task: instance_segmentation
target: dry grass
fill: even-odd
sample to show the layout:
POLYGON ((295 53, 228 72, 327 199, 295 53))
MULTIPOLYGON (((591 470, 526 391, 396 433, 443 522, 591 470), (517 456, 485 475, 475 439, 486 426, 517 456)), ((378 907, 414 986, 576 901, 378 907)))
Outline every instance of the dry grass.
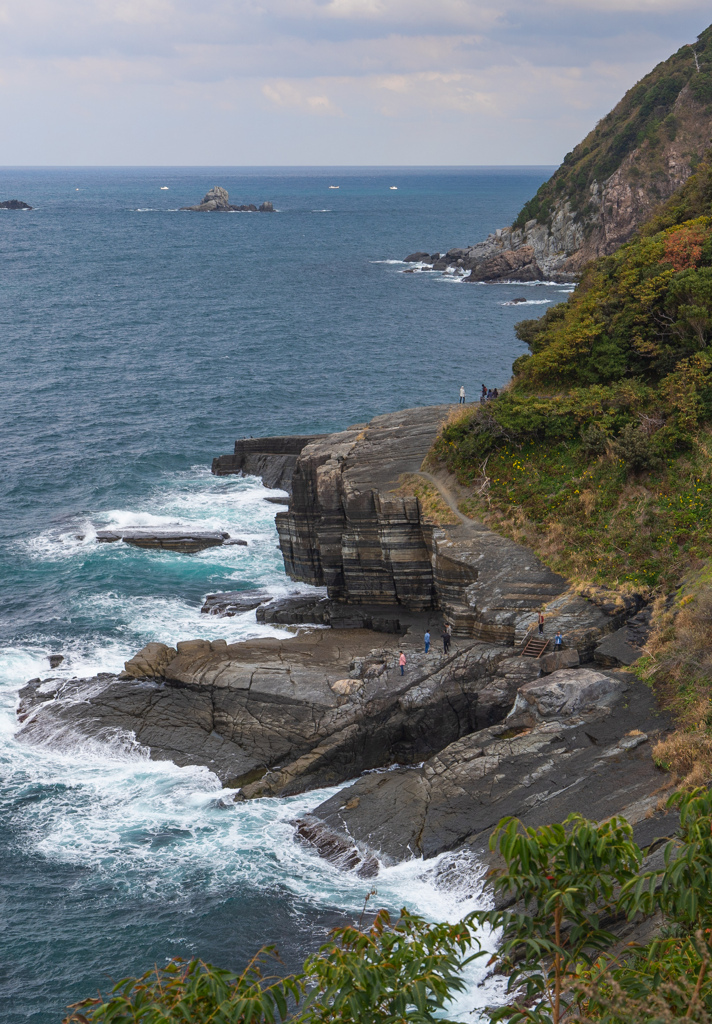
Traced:
POLYGON ((426 480, 415 474, 405 474, 398 479, 400 486, 391 493, 401 496, 414 496, 418 499, 421 510, 421 520, 426 524, 440 526, 457 525, 460 520, 442 497, 436 487, 426 480))
POLYGON ((675 774, 685 787, 708 783, 712 777, 712 567, 708 566, 680 590, 671 606, 659 598, 654 607, 654 630, 647 644, 647 656, 641 667, 641 676, 652 684, 661 703, 673 715, 677 730, 654 747, 653 754, 656 763, 675 774))

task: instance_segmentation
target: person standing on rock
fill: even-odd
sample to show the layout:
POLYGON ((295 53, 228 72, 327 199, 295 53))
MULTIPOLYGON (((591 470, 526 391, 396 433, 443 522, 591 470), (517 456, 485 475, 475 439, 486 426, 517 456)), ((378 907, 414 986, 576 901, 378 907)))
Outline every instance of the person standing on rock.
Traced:
POLYGON ((401 649, 399 656, 399 661, 400 671, 401 677, 404 673, 406 662, 406 658, 405 654, 401 649))
POLYGON ((540 636, 543 636, 544 632, 544 625, 545 619, 543 609, 539 611, 538 620, 538 631, 540 636))
POLYGON ((449 628, 446 624, 443 629, 442 637, 444 654, 446 655, 449 653, 451 640, 451 635, 449 631, 449 628))
POLYGON ((555 652, 561 652, 563 645, 563 639, 560 631, 557 631, 554 641, 554 646, 555 652))
POLYGON ((459 391, 459 404, 465 404, 465 389, 464 385, 461 385, 459 391))
POLYGON ((431 640, 431 635, 428 629, 424 634, 425 654, 429 653, 429 649, 431 640))

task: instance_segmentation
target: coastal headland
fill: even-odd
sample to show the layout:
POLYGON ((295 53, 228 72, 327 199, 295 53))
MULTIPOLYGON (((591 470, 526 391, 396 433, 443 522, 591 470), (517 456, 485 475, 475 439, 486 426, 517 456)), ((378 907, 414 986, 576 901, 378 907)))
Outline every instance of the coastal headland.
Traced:
POLYGON ((668 834, 670 825, 654 811, 666 776, 652 761, 651 746, 670 726, 648 690, 625 667, 637 658, 646 616, 641 596, 594 589, 584 596, 527 549, 458 511, 458 481, 426 457, 456 408, 444 405, 398 411, 329 435, 238 440, 234 454, 215 459, 214 473, 260 473, 265 481, 290 490, 289 504, 275 516, 286 573, 303 587, 295 596, 272 600, 265 593, 211 594, 204 611, 225 616, 254 606, 258 621, 294 627, 295 638, 250 640, 236 644, 198 639, 175 645, 150 644, 126 662, 124 672, 85 679, 37 678, 22 688, 18 713, 22 738, 28 743, 129 732, 155 758, 210 767, 239 800, 285 795, 356 780, 295 825, 295 836, 346 869, 374 876, 382 864, 468 846, 483 853, 487 837, 502 814, 516 814, 528 823, 561 820, 573 809, 600 817, 622 812, 644 833, 668 834), (531 651, 541 607, 547 608, 543 650, 531 651), (563 634, 564 649, 553 650, 556 631, 563 634), (452 646, 442 641, 445 623, 451 628, 452 646), (433 643, 426 653, 423 638, 428 629, 433 643))

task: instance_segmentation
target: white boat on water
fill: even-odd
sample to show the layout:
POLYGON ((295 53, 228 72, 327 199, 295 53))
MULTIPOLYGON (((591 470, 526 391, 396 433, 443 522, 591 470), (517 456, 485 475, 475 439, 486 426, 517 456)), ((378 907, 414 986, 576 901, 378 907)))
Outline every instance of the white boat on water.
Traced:
POLYGON ((331 185, 330 184, 329 189, 337 189, 341 186, 335 185, 331 185))
POLYGON ((390 190, 397 190, 397 186, 392 186, 391 185, 390 190))
POLYGON ((167 190, 170 188, 167 186, 162 186, 161 185, 160 190, 167 190))

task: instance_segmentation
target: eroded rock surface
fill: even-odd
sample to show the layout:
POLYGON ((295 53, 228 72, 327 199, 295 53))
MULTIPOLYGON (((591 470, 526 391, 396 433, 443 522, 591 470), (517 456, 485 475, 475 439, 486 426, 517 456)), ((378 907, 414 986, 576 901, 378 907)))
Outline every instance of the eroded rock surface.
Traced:
POLYGON ((121 676, 102 676, 87 680, 33 680, 21 691, 20 718, 25 723, 20 735, 27 741, 46 742, 48 737, 103 736, 114 730, 132 735, 158 759, 170 759, 179 764, 206 764, 222 779, 242 786, 243 797, 284 795, 343 781, 367 769, 394 763, 413 763, 421 760, 460 736, 501 720, 513 705, 518 686, 538 675, 538 667, 529 659, 508 657, 508 651, 482 644, 465 644, 448 656, 409 649, 407 673, 401 677, 397 664, 400 642, 363 630, 315 630, 290 640, 264 639, 229 645, 224 641, 189 641, 173 647, 151 643, 128 662, 121 676))
POLYGON ((485 855, 489 833, 502 816, 515 815, 531 826, 563 820, 573 810, 598 821, 642 800, 649 800, 665 782, 665 774, 655 767, 650 752, 651 741, 669 726, 667 720, 657 712, 649 689, 628 675, 581 670, 560 670, 542 680, 532 681, 519 687, 515 708, 505 721, 458 739, 420 765, 367 775, 342 790, 298 823, 298 833, 321 853, 372 875, 378 861, 389 863, 413 857, 430 857, 465 844, 485 855))

